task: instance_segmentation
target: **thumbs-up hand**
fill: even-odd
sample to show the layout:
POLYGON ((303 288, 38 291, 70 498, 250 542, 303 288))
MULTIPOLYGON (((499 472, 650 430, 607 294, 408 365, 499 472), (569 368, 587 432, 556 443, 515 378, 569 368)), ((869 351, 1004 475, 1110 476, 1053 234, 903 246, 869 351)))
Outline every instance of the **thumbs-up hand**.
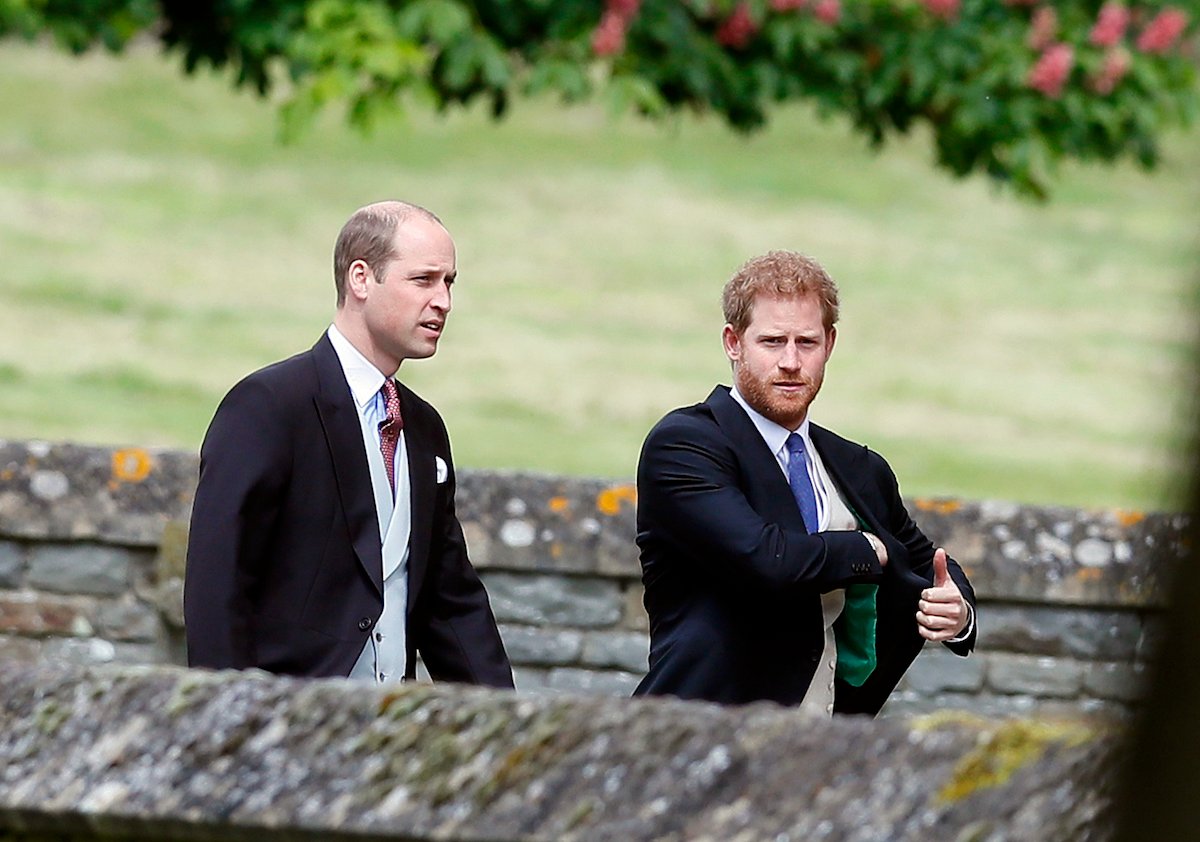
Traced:
POLYGON ((922 591, 916 616, 920 634, 928 640, 935 641, 949 640, 959 635, 966 626, 970 617, 970 611, 957 585, 949 575, 945 550, 938 547, 933 558, 933 586, 922 591))

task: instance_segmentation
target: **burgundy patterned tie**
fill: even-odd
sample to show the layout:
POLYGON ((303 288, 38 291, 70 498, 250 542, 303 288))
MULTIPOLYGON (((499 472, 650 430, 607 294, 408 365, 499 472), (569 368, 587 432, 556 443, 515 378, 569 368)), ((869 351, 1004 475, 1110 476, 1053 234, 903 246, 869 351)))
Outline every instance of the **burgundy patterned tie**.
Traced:
POLYGON ((385 381, 381 391, 385 400, 387 416, 379 425, 380 439, 380 446, 393 496, 395 495, 395 457, 398 439, 403 426, 397 387, 393 379, 389 377, 385 381))

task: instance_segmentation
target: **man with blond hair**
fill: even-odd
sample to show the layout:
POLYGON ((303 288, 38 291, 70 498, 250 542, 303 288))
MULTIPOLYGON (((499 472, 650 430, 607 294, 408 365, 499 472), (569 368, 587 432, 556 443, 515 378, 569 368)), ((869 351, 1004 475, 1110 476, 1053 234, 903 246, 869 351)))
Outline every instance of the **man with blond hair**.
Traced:
POLYGON ((457 269, 454 242, 436 215, 419 206, 390 200, 360 208, 343 227, 333 253, 337 308, 333 323, 310 350, 246 376, 221 402, 204 441, 191 523, 184 595, 188 663, 208 668, 251 668, 302 676, 344 676, 380 684, 414 677, 418 653, 434 679, 512 688, 511 671, 484 588, 470 563, 455 507, 455 477, 446 428, 435 409, 394 378, 404 360, 432 357, 446 326, 457 269))
POLYGON ((723 346, 732 366, 733 387, 717 386, 704 403, 670 412, 649 432, 639 461, 637 531, 651 634, 649 672, 634 695, 666 695, 732 704, 767 700, 823 713, 877 713, 926 641, 940 642, 959 655, 969 654, 975 643, 974 592, 959 565, 928 540, 905 510, 894 474, 881 456, 810 422, 809 414, 835 343, 839 303, 837 286, 817 262, 796 252, 774 251, 746 262, 723 289, 723 346))

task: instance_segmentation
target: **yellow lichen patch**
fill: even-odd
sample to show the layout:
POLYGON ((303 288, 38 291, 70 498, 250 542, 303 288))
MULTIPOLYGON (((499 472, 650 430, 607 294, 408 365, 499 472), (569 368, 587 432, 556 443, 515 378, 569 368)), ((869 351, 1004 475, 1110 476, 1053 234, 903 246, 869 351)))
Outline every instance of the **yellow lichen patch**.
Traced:
POLYGON ((566 512, 570 507, 570 503, 569 499, 563 496, 554 496, 548 502, 548 506, 551 512, 558 514, 566 512))
POLYGON ((920 498, 915 501, 915 505, 919 510, 943 514, 949 514, 958 511, 961 507, 961 502, 954 500, 942 500, 927 498, 920 498))
POLYGON ((1137 524, 1145 519, 1145 515, 1142 511, 1126 510, 1116 510, 1114 514, 1118 523, 1124 527, 1129 527, 1137 524))
POLYGON ((613 516, 619 513, 623 504, 636 505, 636 488, 629 484, 625 484, 604 489, 597 497, 596 504, 599 511, 607 516, 613 516))
POLYGON ((553 542, 550 547, 550 553, 552 558, 557 560, 562 558, 563 552, 563 545, 559 542, 553 542))
POLYGON ((145 480, 153 467, 153 462, 149 453, 142 448, 129 448, 114 451, 112 458, 112 474, 114 480, 124 482, 140 482, 145 480))
POLYGON ((1004 785, 1017 770, 1043 756, 1048 749, 1056 746, 1073 747, 1082 744, 1095 737, 1095 731, 1077 722, 1012 721, 1006 723, 982 738, 978 746, 958 762, 949 779, 936 796, 942 802, 960 800, 979 790, 1004 785))
POLYGON ((15 472, 11 469, 5 469, 2 471, 0 471, 0 481, 6 481, 10 480, 15 476, 15 472))

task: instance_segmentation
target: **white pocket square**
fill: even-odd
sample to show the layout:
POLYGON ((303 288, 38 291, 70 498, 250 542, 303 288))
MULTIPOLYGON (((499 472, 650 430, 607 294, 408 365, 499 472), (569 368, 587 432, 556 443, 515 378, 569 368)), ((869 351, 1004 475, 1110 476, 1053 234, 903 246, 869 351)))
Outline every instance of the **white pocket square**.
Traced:
POLYGON ((445 482, 448 476, 448 468, 446 462, 439 456, 435 456, 436 478, 436 483, 441 484, 445 482))

